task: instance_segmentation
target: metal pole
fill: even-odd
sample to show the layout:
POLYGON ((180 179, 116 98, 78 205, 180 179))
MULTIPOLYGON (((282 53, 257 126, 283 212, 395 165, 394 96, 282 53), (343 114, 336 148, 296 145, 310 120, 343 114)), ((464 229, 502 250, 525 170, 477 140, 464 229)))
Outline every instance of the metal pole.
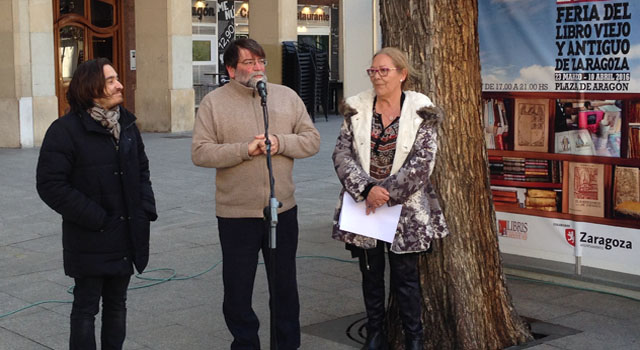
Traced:
POLYGON ((277 308, 276 297, 276 229, 278 221, 278 217, 277 210, 280 205, 279 201, 275 197, 275 186, 271 158, 271 142, 268 135, 269 120, 268 115, 268 111, 266 101, 266 95, 261 100, 263 111, 265 130, 266 160, 269 175, 270 193, 269 205, 264 209, 264 219, 269 222, 269 257, 268 276, 270 295, 270 341, 271 349, 277 350, 276 315, 277 308))
POLYGON ((372 0, 372 56, 377 52, 378 34, 378 1, 376 0, 372 0))
POLYGON ((577 232, 574 232, 574 245, 575 265, 575 271, 576 275, 581 275, 581 264, 582 252, 582 248, 578 239, 578 235, 577 232))

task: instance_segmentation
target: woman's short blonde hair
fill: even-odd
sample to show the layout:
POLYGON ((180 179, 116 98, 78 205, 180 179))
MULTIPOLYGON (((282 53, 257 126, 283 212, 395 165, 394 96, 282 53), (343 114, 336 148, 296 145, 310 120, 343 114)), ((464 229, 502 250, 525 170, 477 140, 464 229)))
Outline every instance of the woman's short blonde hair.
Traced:
POLYGON ((396 68, 407 71, 407 77, 402 83, 402 89, 404 90, 406 85, 409 81, 413 82, 412 79, 416 79, 420 76, 415 69, 409 61, 408 57, 405 52, 397 48, 393 47, 385 47, 380 50, 373 55, 372 59, 379 55, 386 55, 390 57, 395 67, 396 68))

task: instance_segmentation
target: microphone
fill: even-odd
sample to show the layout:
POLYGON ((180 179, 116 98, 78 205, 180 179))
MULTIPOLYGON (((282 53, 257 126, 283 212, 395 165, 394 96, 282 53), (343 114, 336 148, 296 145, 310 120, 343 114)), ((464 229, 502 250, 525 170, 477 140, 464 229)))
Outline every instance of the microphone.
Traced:
POLYGON ((267 95, 266 83, 263 81, 261 80, 256 83, 256 88, 258 92, 258 93, 262 99, 266 99, 267 95))

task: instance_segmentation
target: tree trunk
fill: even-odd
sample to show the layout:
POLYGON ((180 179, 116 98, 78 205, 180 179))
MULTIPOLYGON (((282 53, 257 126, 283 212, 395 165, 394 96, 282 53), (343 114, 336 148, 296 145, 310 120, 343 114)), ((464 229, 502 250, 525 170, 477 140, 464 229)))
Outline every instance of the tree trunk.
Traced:
MULTIPOLYGON (((529 341, 532 337, 525 322, 517 315, 506 287, 498 246, 494 211, 491 199, 481 113, 481 82, 477 25, 478 8, 477 1, 425 0, 380 0, 380 6, 383 46, 395 46, 407 52, 412 63, 422 76, 412 89, 423 92, 445 111, 445 119, 440 131, 436 168, 431 178, 438 191, 450 232, 449 236, 434 243, 434 252, 420 259, 420 266, 423 306, 424 349, 499 349, 529 341)), ((392 295, 388 322, 393 349, 402 349, 404 341, 396 304, 392 295)))

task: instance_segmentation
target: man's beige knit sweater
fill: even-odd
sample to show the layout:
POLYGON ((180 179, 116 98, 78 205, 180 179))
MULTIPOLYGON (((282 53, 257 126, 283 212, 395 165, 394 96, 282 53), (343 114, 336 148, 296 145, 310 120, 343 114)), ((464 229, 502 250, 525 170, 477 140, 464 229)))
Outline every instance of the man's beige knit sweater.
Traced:
MULTIPOLYGON (((192 162, 198 166, 216 168, 216 215, 220 217, 236 218, 263 217, 263 208, 267 206, 270 193, 265 155, 251 157, 248 153, 248 145, 256 135, 264 134, 263 114, 260 96, 252 89, 232 80, 228 84, 209 93, 200 103, 195 122, 192 145, 192 162)), ((277 137, 279 145, 277 153, 272 159, 274 173, 276 198, 283 204, 280 212, 293 208, 296 204, 294 196, 295 186, 292 179, 293 159, 312 156, 319 151, 320 136, 313 124, 302 101, 294 91, 287 87, 268 83, 267 87, 268 95, 269 133, 277 137)))

